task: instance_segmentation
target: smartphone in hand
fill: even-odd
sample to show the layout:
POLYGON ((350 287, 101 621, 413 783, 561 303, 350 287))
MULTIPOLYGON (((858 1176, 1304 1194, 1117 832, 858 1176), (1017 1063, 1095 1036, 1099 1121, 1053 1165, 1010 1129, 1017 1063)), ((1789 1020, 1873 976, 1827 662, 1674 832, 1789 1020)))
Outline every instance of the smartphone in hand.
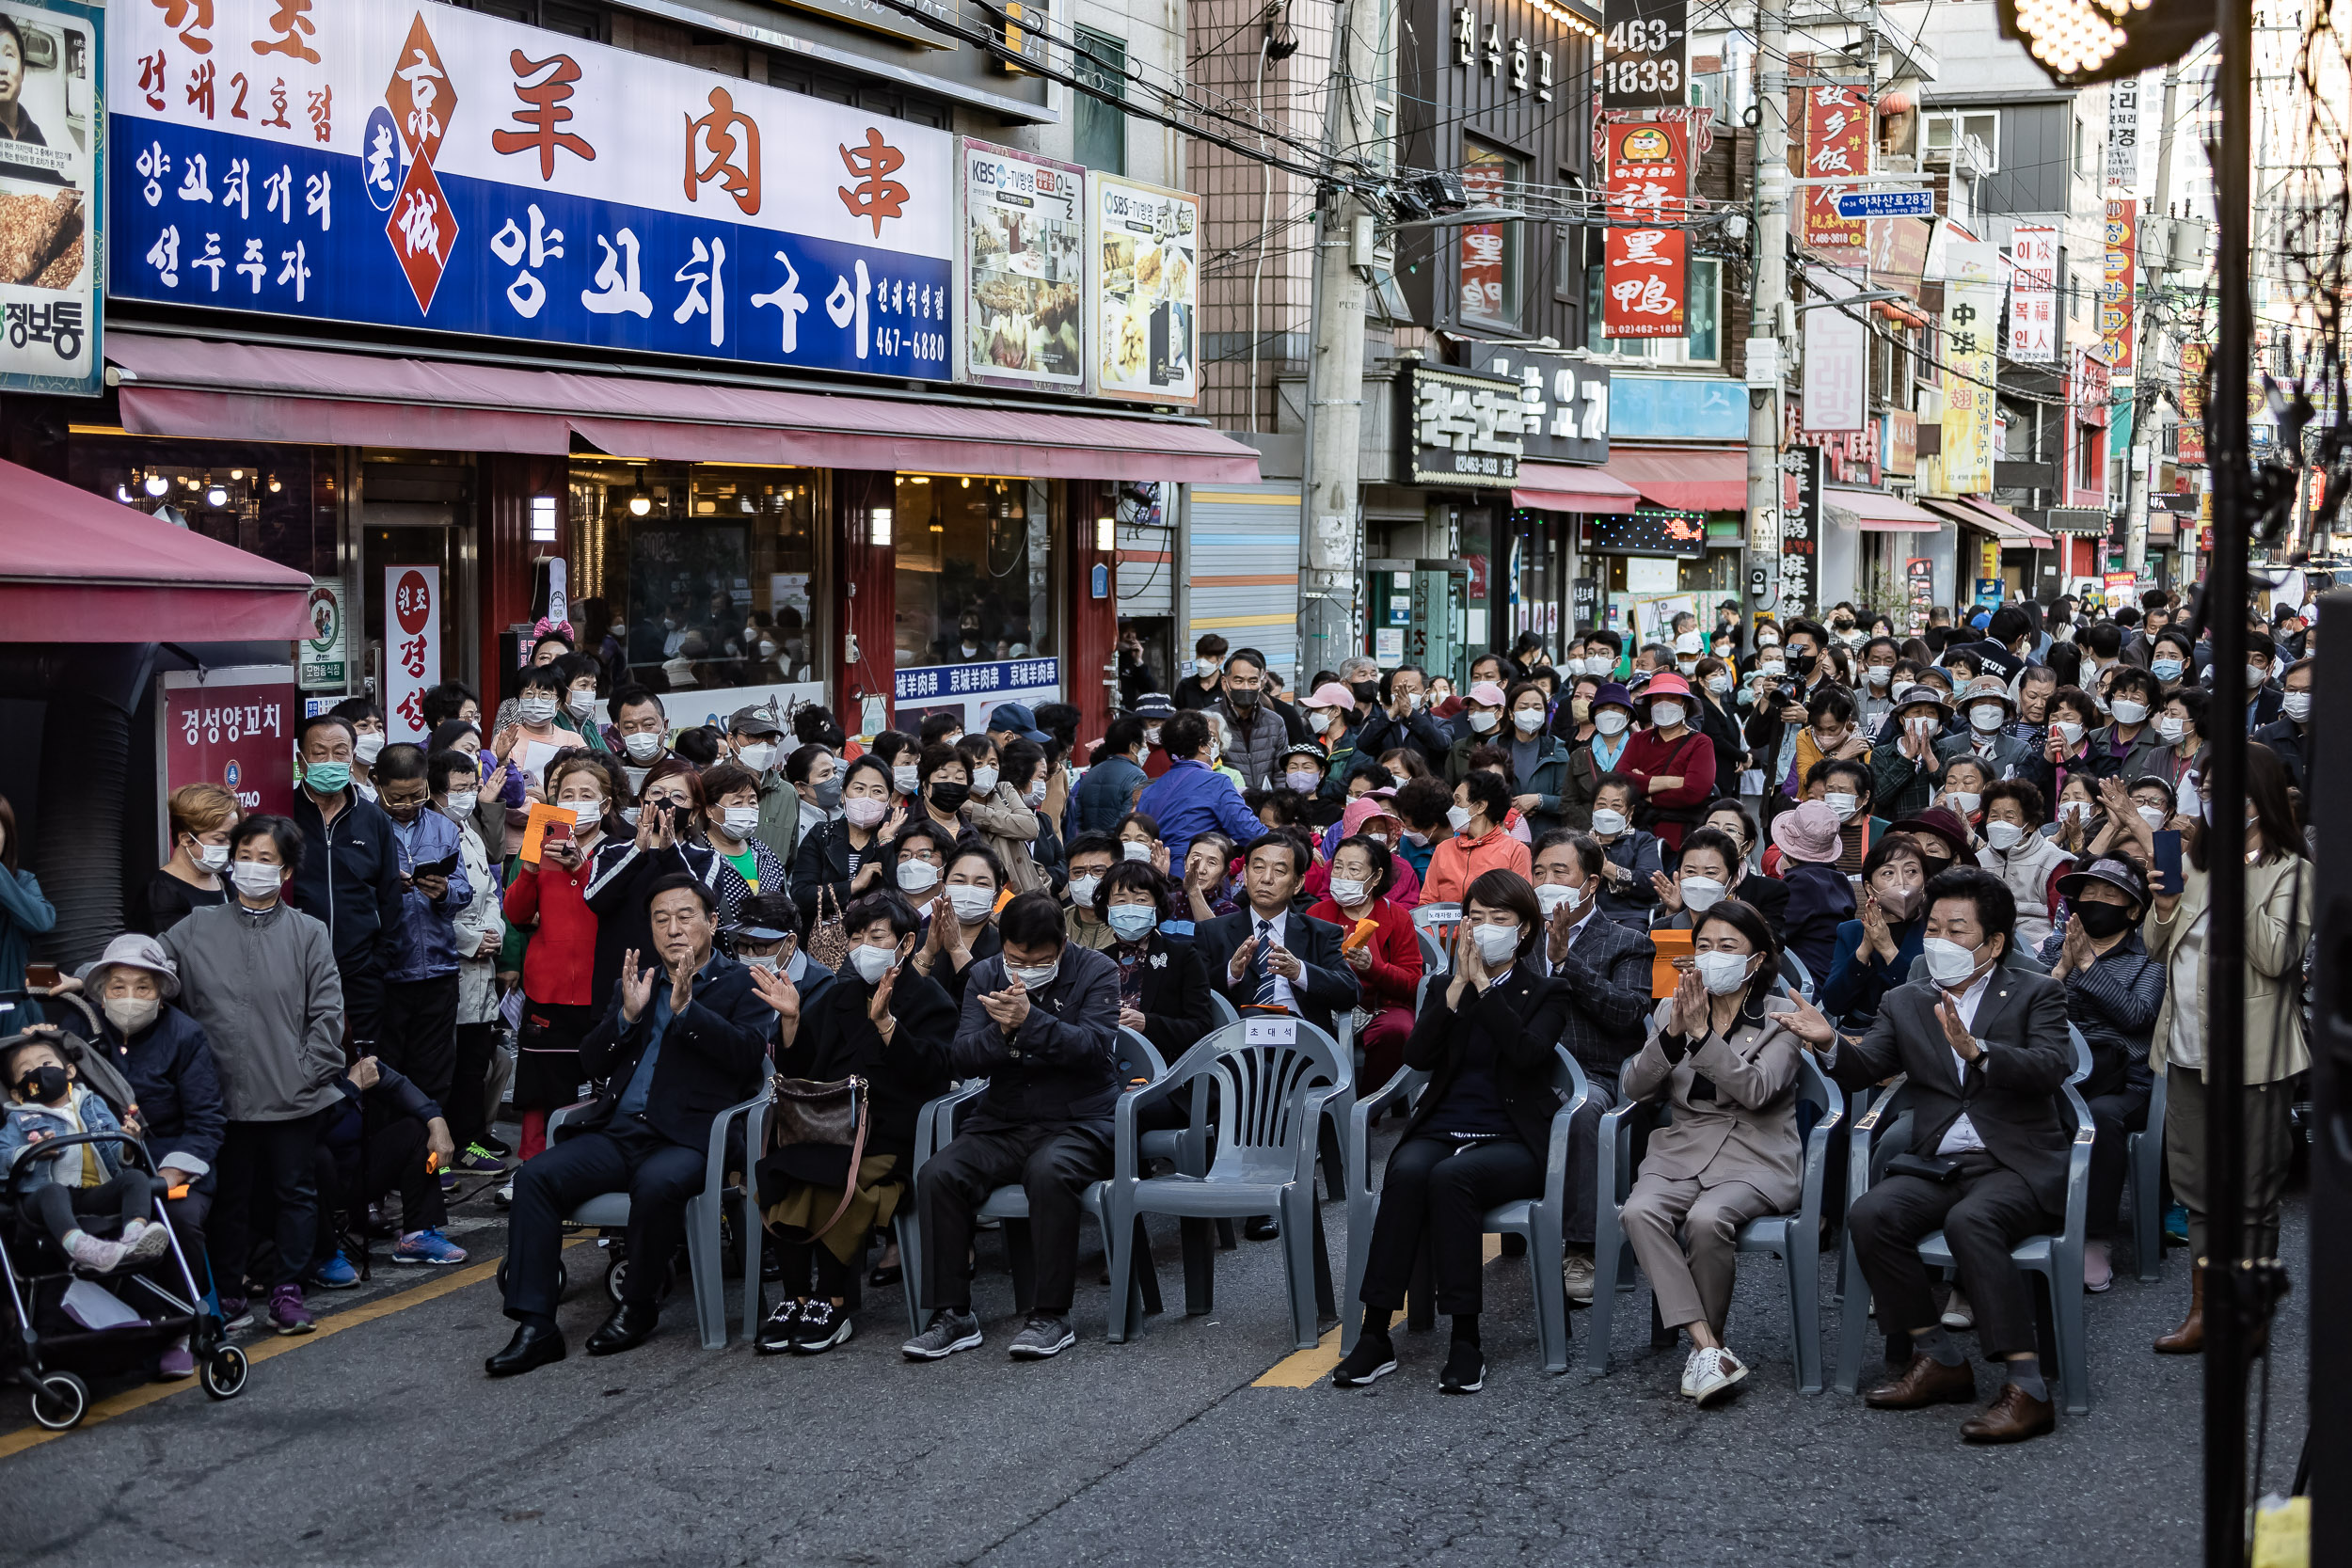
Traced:
POLYGON ((2185 891, 2183 868, 2183 835, 2179 830, 2166 829, 2153 832, 2153 861, 2155 874, 2153 891, 2161 895, 2176 896, 2185 891))

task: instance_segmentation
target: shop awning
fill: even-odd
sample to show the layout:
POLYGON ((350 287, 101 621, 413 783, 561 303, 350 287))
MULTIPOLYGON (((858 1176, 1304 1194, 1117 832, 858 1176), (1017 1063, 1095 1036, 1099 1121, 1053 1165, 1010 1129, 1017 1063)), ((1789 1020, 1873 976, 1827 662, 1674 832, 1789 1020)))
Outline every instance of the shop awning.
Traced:
POLYGON ((1964 496, 1955 500, 1932 500, 1927 503, 1942 515, 1996 538, 2004 548, 2052 548, 2056 543, 2051 536, 2006 509, 1964 496))
POLYGON ((1556 464, 1522 462, 1512 493, 1514 505, 1529 509, 1594 514, 1629 514, 1643 500, 1640 493, 1597 467, 1556 464))
POLYGON ((1823 488, 1826 501, 1852 512, 1858 516, 1860 531, 1880 532, 1941 531, 1945 519, 1883 491, 1830 485, 1823 488))
POLYGON ((1747 454, 1743 449, 1711 448, 1666 449, 1629 448, 1613 445, 1604 471, 1612 478, 1633 487, 1648 503, 1671 509, 1702 512, 1744 512, 1747 504, 1747 454))
POLYGON ((123 426, 137 435, 562 455, 574 450, 574 436, 612 456, 1039 478, 1253 483, 1260 478, 1256 451, 1201 424, 1171 420, 795 390, 204 341, 117 332, 106 339, 105 356, 119 367, 123 426))
POLYGON ((310 634, 308 576, 21 467, 0 461, 0 642, 70 642, 221 641, 294 640, 310 634))

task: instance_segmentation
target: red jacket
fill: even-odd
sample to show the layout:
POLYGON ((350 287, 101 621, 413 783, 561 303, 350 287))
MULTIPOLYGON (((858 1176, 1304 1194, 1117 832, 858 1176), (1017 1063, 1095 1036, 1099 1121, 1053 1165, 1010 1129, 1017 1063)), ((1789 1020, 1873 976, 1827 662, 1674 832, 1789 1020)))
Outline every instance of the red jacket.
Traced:
MULTIPOLYGON (((1368 1011, 1376 1012, 1387 1007, 1413 1007, 1416 990, 1423 974, 1424 961, 1409 913, 1384 897, 1375 901, 1373 917, 1378 927, 1371 941, 1372 961, 1370 969, 1358 974, 1368 1011)), ((1352 932, 1355 921, 1327 895, 1309 909, 1309 917, 1332 923, 1345 932, 1352 932)))
POLYGON ((597 1002, 593 984, 597 920, 580 892, 592 873, 593 856, 568 875, 551 862, 543 862, 536 873, 525 865, 504 895, 503 911, 506 920, 521 927, 535 926, 523 957, 524 993, 529 1000, 548 1005, 581 1006, 597 1002))
POLYGON ((1697 730, 1689 728, 1679 741, 1671 745, 1658 739, 1655 730, 1641 730, 1632 736, 1620 759, 1617 771, 1635 781, 1643 800, 1660 817, 1648 825, 1664 846, 1678 849, 1688 828, 1698 812, 1716 796, 1716 762, 1712 740, 1697 730), (1680 777, 1683 782, 1677 788, 1650 793, 1647 786, 1652 777, 1680 777))

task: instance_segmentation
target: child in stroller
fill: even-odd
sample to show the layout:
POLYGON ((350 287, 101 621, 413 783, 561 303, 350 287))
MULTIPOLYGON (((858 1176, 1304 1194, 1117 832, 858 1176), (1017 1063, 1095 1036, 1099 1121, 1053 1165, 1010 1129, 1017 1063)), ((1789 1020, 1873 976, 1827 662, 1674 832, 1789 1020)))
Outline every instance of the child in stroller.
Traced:
POLYGON ((12 1094, 0 1125, 0 1177, 14 1171, 20 1161, 36 1160, 17 1184, 22 1219, 43 1227, 74 1263, 94 1273, 109 1273, 128 1262, 146 1262, 158 1257, 168 1247, 168 1233, 154 1221, 155 1179, 125 1161, 119 1144, 105 1141, 80 1145, 46 1160, 38 1148, 43 1140, 78 1134, 120 1132, 121 1124, 106 1102, 84 1085, 57 1043, 36 1037, 18 1041, 0 1064, 0 1079, 12 1094), (118 1212, 121 1222, 119 1240, 103 1240, 81 1228, 77 1215, 118 1212))

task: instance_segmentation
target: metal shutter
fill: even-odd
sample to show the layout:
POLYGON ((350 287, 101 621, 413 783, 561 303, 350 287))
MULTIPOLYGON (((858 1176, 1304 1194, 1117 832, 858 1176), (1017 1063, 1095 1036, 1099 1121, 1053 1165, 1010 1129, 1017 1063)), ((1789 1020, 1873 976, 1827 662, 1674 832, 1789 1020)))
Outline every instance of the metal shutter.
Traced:
POLYGON ((1182 635, 1185 650, 1208 631, 1221 633, 1232 647, 1258 647, 1295 688, 1297 680, 1297 594, 1301 524, 1299 483, 1292 481, 1192 488, 1187 497, 1190 619, 1182 635))

